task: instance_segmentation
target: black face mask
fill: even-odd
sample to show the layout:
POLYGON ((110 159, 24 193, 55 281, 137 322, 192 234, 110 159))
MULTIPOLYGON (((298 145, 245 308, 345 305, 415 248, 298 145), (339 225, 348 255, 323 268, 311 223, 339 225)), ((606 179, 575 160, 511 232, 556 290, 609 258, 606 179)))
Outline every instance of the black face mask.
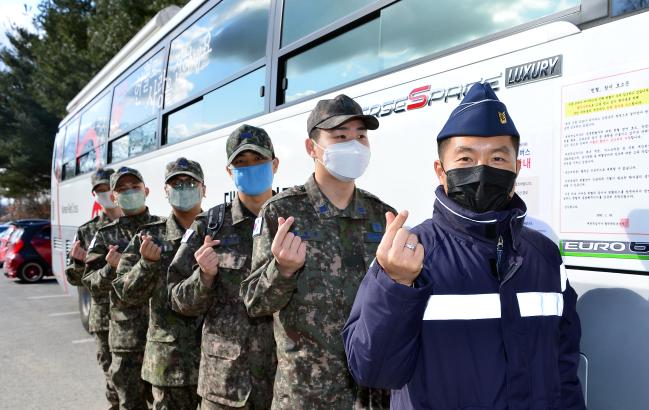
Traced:
POLYGON ((446 170, 448 191, 447 195, 451 199, 462 206, 477 213, 489 211, 499 211, 505 209, 508 205, 511 199, 509 195, 513 188, 517 177, 516 173, 510 171, 484 165, 464 168, 457 168, 447 171, 446 170))

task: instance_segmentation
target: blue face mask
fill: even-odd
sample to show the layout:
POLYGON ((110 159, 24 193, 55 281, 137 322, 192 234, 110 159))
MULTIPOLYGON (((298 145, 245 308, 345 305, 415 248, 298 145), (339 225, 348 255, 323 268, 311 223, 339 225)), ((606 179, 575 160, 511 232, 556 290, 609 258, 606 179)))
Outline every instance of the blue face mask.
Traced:
POLYGON ((233 179, 237 190, 247 195, 255 196, 261 194, 271 188, 273 179, 273 175, 272 166, 273 162, 269 161, 261 164, 243 167, 233 167, 232 170, 233 179))

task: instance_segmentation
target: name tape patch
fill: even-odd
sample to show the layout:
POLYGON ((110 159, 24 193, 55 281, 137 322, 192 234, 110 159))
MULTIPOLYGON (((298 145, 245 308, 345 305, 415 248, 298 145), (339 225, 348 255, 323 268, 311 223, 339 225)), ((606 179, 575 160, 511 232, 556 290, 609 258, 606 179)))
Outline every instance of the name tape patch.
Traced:
POLYGON ((259 217, 255 219, 253 231, 253 236, 257 236, 261 234, 262 229, 263 225, 263 218, 261 217, 259 217))
POLYGON ((194 232, 192 229, 187 229, 184 234, 181 240, 181 243, 185 243, 190 239, 194 232))

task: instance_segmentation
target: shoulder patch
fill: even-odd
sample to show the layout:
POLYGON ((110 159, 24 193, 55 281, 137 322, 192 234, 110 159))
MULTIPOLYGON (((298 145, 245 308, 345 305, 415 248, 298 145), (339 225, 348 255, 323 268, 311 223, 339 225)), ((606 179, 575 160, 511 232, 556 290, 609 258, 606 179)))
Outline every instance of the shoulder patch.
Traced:
POLYGON ((257 217, 255 220, 254 224, 253 233, 252 232, 253 237, 256 236, 260 235, 262 230, 263 224, 263 218, 261 217, 257 217))
POLYGON ((190 239, 194 232, 194 230, 190 228, 188 228, 185 232, 181 240, 181 243, 185 243, 190 239))

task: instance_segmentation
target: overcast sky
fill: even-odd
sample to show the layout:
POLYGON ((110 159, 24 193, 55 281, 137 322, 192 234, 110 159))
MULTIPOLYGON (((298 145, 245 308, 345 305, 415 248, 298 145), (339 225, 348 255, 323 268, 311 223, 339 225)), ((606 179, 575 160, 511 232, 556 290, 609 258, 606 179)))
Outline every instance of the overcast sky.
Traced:
POLYGON ((9 43, 4 33, 11 28, 12 24, 33 29, 32 18, 36 11, 39 0, 0 0, 0 45, 5 46, 9 43), (25 9, 27 6, 27 12, 25 9))

